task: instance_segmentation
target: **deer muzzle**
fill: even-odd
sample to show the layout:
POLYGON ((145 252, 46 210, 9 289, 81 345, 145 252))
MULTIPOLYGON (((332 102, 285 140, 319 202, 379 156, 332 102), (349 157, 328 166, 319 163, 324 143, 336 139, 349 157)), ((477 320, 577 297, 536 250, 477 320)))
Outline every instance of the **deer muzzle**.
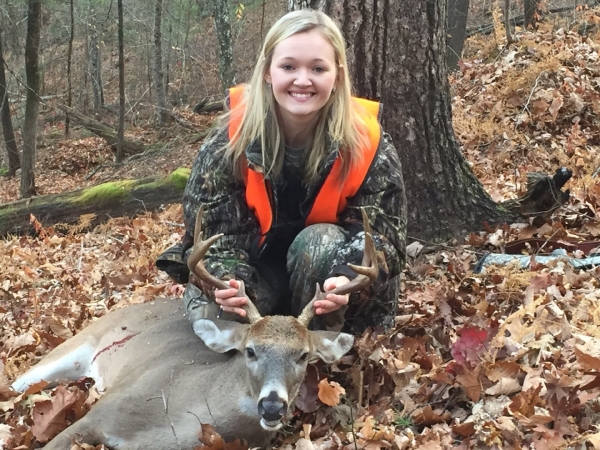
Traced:
POLYGON ((280 398, 276 391, 271 391, 268 396, 260 399, 258 403, 258 411, 261 417, 261 426, 265 429, 271 431, 277 430, 282 426, 281 421, 284 416, 287 412, 288 407, 287 402, 280 398))

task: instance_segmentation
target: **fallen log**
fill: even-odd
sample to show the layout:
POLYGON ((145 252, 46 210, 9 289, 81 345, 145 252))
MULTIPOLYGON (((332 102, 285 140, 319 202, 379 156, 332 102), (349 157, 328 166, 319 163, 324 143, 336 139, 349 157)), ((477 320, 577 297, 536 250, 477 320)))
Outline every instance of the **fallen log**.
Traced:
POLYGON ((198 114, 205 114, 217 111, 224 111, 224 101, 211 102, 207 99, 203 99, 194 106, 192 110, 198 114))
MULTIPOLYGON (((69 116, 71 120, 82 126, 97 136, 103 138, 109 145, 117 147, 117 130, 98 121, 88 116, 86 116, 65 105, 58 105, 58 108, 65 112, 69 116)), ((143 144, 138 141, 126 138, 123 145, 123 150, 125 155, 131 155, 141 153, 148 149, 150 147, 143 144)))
POLYGON ((502 206, 526 219, 533 218, 533 223, 539 226, 545 222, 553 213, 557 209, 569 201, 570 197, 570 190, 561 191, 562 188, 572 176, 572 171, 565 167, 558 168, 552 177, 542 172, 531 172, 527 174, 527 184, 526 191, 522 196, 517 199, 509 200, 501 203, 502 206))
POLYGON ((84 231, 80 228, 89 229, 113 217, 126 216, 132 217, 138 214, 156 210, 163 205, 181 202, 183 191, 189 177, 189 168, 176 170, 167 176, 109 182, 83 189, 66 193, 34 197, 0 205, 0 236, 31 234, 36 234, 35 225, 29 222, 32 214, 43 227, 53 227, 56 231, 66 232, 70 230, 84 231))

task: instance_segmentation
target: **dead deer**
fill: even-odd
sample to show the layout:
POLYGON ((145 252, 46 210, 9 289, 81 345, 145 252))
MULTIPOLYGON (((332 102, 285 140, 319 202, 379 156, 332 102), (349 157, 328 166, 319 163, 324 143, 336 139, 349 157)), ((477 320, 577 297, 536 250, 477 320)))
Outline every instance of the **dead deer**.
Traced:
MULTIPOLYGON (((314 314, 313 302, 324 295, 317 285, 315 297, 298 318, 283 316, 262 317, 249 298, 246 310, 249 323, 218 320, 198 319, 190 326, 179 300, 166 298, 143 304, 133 305, 111 312, 59 346, 12 384, 18 392, 39 381, 76 380, 83 376, 91 377, 104 394, 87 415, 67 428, 46 445, 47 450, 69 450, 74 439, 94 445, 103 444, 116 449, 189 449, 198 444, 197 433, 201 423, 210 423, 225 440, 245 438, 251 446, 265 446, 274 431, 280 428, 305 376, 307 364, 318 359, 330 364, 341 358, 353 346, 353 336, 342 333, 309 330, 308 326, 314 314)), ((348 293, 368 287, 377 275, 375 249, 370 233, 366 228, 363 266, 352 267, 359 275, 351 282, 337 289, 337 293, 348 293)), ((200 229, 201 217, 199 213, 196 225, 195 245, 188 264, 194 275, 209 285, 220 288, 229 286, 206 271, 201 261, 208 249, 220 236, 202 241, 200 229)))

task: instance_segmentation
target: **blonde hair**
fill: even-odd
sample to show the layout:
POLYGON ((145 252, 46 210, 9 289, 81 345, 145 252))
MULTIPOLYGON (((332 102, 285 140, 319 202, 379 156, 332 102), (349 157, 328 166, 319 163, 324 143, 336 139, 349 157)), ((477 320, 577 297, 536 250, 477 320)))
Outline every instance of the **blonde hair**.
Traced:
MULTIPOLYGON (((281 174, 285 151, 285 140, 276 113, 276 102, 271 88, 266 85, 265 76, 271 64, 275 47, 282 41, 295 34, 318 30, 330 43, 334 50, 337 72, 337 87, 321 110, 316 120, 313 136, 309 137, 305 154, 304 183, 310 184, 318 180, 319 170, 324 165, 332 145, 339 145, 340 156, 342 161, 341 172, 342 179, 346 177, 352 165, 361 161, 361 148, 367 141, 365 125, 355 111, 355 103, 352 99, 351 86, 348 72, 346 68, 347 63, 344 39, 340 30, 331 18, 322 12, 304 9, 291 12, 285 15, 274 24, 267 34, 250 82, 244 90, 245 109, 241 125, 237 132, 225 147, 225 156, 232 164, 237 177, 241 177, 246 166, 245 152, 248 145, 257 140, 261 145, 263 162, 267 174, 276 179, 281 174)), ((222 128, 226 130, 231 112, 222 117, 222 128)))

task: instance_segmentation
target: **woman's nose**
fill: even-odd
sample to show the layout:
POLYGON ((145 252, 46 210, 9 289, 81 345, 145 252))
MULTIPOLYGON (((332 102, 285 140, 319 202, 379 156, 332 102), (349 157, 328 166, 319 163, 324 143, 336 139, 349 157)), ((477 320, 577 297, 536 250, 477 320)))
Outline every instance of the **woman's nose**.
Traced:
POLYGON ((305 70, 298 70, 296 78, 294 82, 297 86, 307 86, 311 84, 310 75, 309 77, 309 72, 305 70))

